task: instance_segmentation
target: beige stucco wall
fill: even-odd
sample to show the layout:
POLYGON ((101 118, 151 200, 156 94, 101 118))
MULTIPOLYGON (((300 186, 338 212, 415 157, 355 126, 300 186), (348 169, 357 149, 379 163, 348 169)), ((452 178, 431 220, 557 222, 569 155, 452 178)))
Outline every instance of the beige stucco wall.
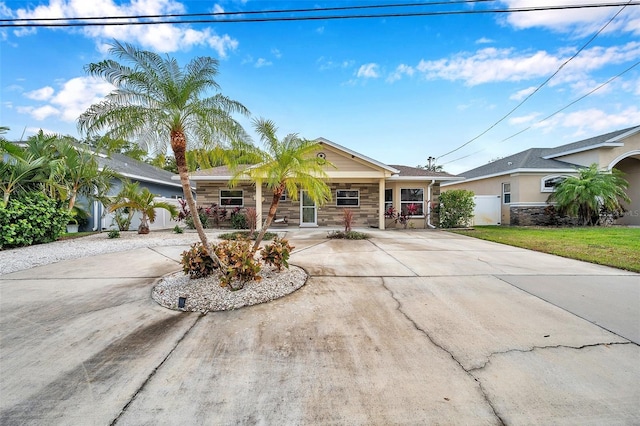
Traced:
POLYGON ((475 195, 488 195, 495 196, 497 195, 501 197, 501 223, 506 224, 510 223, 510 204, 505 204, 502 195, 502 187, 503 183, 511 183, 511 203, 521 202, 521 195, 520 181, 523 176, 517 175, 507 175, 509 174, 475 181, 463 182, 441 187, 442 192, 455 189, 464 189, 473 191, 475 195))
POLYGON ((628 210, 623 217, 618 220, 617 223, 627 225, 640 225, 640 159, 633 158, 629 157, 619 162, 615 167, 625 174, 624 178, 629 182, 629 187, 626 194, 631 198, 631 203, 623 203, 628 210))
POLYGON ((612 162, 620 157, 626 157, 628 153, 635 152, 637 156, 640 151, 640 133, 638 133, 618 142, 624 143, 624 146, 616 147, 603 147, 596 150, 573 154, 556 158, 558 160, 588 166, 594 163, 599 164, 601 168, 607 168, 612 162))

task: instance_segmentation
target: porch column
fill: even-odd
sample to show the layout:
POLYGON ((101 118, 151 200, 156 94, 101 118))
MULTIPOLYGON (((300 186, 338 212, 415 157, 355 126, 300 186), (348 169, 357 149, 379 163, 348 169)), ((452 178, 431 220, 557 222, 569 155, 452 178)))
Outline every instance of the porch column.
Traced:
POLYGON ((256 222, 256 231, 260 231, 262 227, 262 181, 259 179, 257 179, 255 185, 255 189, 256 213, 257 217, 256 222))
POLYGON ((385 228, 385 188, 386 190, 385 183, 385 179, 383 178, 379 180, 379 229, 384 230, 385 228))

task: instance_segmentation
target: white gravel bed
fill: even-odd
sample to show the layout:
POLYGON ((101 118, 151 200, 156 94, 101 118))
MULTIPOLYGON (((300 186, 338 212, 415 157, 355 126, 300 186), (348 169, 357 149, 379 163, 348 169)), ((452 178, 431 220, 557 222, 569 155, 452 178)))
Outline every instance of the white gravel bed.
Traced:
MULTIPOLYGON (((286 295, 296 290, 305 284, 308 275, 300 268, 293 266, 278 273, 263 265, 260 282, 248 282, 242 290, 231 291, 227 288, 220 287, 219 282, 215 276, 192 280, 181 272, 171 274, 159 280, 152 292, 153 299, 161 305, 171 309, 178 309, 178 297, 186 297, 185 309, 181 310, 204 312, 235 309, 269 301, 286 295)), ((172 246, 188 246, 200 240, 195 232, 186 232, 182 234, 176 234, 171 231, 154 231, 146 235, 139 235, 136 231, 120 232, 120 238, 108 238, 107 232, 49 243, 0 251, 0 275, 6 274, 62 261, 147 247, 172 246)), ((211 243, 219 242, 218 235, 229 230, 207 231, 211 243)))
MULTIPOLYGON (((8 249, 0 251, 0 275, 67 260, 92 256, 102 254, 129 250, 146 247, 184 245, 188 246, 200 240, 195 232, 186 232, 182 234, 176 234, 169 230, 154 231, 146 235, 141 235, 134 231, 120 232, 120 238, 108 238, 107 232, 77 238, 30 246, 8 249)), ((217 235, 226 231, 218 231, 206 233, 213 243, 217 240, 217 235)))
POLYGON ((262 280, 247 282, 241 290, 232 291, 227 287, 221 287, 216 274, 206 278, 192 279, 180 272, 169 275, 160 280, 153 290, 152 297, 157 303, 169 309, 207 313, 215 311, 231 310, 266 302, 279 298, 291 293, 304 285, 307 278, 306 272, 301 268, 291 265, 289 269, 284 269, 280 272, 264 265, 260 273, 262 280), (184 308, 178 308, 179 298, 185 298, 184 308))

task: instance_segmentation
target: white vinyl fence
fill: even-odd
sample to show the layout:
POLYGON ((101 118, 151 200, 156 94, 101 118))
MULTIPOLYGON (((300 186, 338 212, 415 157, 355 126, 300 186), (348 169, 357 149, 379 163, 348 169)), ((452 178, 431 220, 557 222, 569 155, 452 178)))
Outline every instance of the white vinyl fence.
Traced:
POLYGON ((497 225, 501 224, 501 195, 476 195, 474 198, 475 204, 473 221, 473 225, 479 226, 484 225, 497 225))
MULTIPOLYGON (((172 220, 169 212, 164 209, 156 209, 156 218, 154 222, 149 224, 151 230, 171 229, 180 223, 174 219, 172 220)), ((102 229, 119 229, 114 219, 114 213, 107 212, 102 219, 102 229)), ((179 200, 174 198, 156 197, 155 196, 154 201, 162 201, 174 205, 179 211, 180 207, 179 200)), ((141 213, 137 212, 133 217, 129 230, 137 230, 140 224, 141 213)))

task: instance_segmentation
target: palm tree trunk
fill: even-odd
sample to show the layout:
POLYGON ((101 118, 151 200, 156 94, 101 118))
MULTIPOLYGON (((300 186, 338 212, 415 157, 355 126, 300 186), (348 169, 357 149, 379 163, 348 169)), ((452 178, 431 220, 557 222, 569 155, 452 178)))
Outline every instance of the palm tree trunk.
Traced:
POLYGON ((184 196, 192 216, 194 226, 202 244, 208 254, 221 269, 226 266, 218 257, 209 242, 200 219, 195 201, 191 192, 186 161, 186 139, 183 133, 171 131, 171 144, 174 154, 184 196))
POLYGON ((254 253, 258 249, 274 217, 282 194, 284 190, 279 188, 274 191, 274 193, 272 201, 267 217, 261 230, 259 234, 256 238, 253 248, 254 253))

